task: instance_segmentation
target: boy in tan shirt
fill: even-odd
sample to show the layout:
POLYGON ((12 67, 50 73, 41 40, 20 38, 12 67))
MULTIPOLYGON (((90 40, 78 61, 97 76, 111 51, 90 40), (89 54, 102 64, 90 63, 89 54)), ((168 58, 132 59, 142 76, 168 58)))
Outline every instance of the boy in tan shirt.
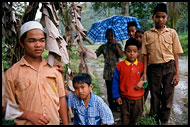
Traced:
POLYGON ((155 23, 155 27, 144 33, 144 36, 142 44, 142 48, 141 50, 144 55, 144 69, 143 78, 146 79, 146 74, 148 77, 149 84, 151 96, 151 104, 150 115, 156 115, 156 117, 157 123, 160 119, 162 125, 167 125, 169 119, 173 101, 174 91, 174 87, 178 84, 179 80, 178 54, 183 53, 183 51, 176 32, 174 29, 168 28, 165 25, 166 22, 168 17, 167 12, 167 8, 166 4, 162 3, 160 4, 159 4, 154 8, 154 12, 152 18, 153 19, 155 23), (149 64, 149 65, 147 69, 147 64, 149 64))
POLYGON ((25 49, 25 54, 20 61, 16 63, 10 68, 5 72, 6 81, 5 88, 5 98, 9 99, 13 104, 19 105, 20 109, 23 113, 20 117, 17 118, 13 121, 18 125, 60 125, 60 116, 64 124, 68 125, 67 113, 67 109, 65 97, 65 90, 63 81, 61 73, 54 67, 50 67, 45 59, 41 56, 44 50, 46 42, 46 34, 45 34, 42 26, 39 22, 33 21, 29 21, 21 26, 20 35, 20 43, 21 47, 25 49))

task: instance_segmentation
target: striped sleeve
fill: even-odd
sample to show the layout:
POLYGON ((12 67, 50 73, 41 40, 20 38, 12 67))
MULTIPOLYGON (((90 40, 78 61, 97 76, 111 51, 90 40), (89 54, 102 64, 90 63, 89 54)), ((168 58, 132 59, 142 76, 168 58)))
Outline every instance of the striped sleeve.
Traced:
POLYGON ((116 67, 115 69, 113 78, 112 87, 112 94, 113 98, 119 98, 120 96, 119 84, 120 82, 120 73, 118 69, 116 67))

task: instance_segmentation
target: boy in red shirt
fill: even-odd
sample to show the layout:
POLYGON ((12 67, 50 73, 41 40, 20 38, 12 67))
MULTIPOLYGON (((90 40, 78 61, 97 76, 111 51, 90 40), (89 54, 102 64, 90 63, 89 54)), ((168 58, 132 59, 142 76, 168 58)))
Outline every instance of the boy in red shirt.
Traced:
POLYGON ((140 80, 141 76, 141 74, 143 71, 143 63, 138 61, 137 59, 139 51, 139 46, 138 42, 135 38, 131 38, 127 40, 125 47, 125 52, 124 52, 127 57, 124 61, 119 62, 116 66, 113 78, 112 89, 113 98, 116 98, 117 103, 120 105, 121 111, 121 119, 122 125, 135 125, 138 120, 139 116, 140 115, 142 111, 143 99, 144 92, 143 85, 145 81, 140 80))

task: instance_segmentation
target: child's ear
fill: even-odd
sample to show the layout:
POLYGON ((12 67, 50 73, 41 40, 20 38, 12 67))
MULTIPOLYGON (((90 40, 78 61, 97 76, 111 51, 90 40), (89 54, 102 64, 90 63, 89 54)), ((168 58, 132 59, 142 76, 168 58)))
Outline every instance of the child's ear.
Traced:
POLYGON ((152 17, 152 20, 154 20, 154 14, 152 17))
POLYGON ((89 86, 90 90, 94 89, 93 88, 93 85, 91 83, 89 86))
POLYGON ((21 47, 24 48, 23 42, 19 41, 21 42, 19 42, 21 47))

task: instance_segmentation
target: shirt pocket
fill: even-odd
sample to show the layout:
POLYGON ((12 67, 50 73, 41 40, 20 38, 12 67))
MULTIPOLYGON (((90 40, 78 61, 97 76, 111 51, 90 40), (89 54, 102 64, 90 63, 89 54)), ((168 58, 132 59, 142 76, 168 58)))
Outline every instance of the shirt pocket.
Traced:
POLYGON ((172 39, 169 35, 165 35, 164 37, 164 41, 163 45, 165 46, 166 50, 168 50, 172 53, 173 52, 172 47, 173 43, 172 39))
POLYGON ((49 87, 51 95, 52 94, 57 94, 56 80, 56 76, 54 75, 47 75, 46 78, 48 87, 49 87))
POLYGON ((17 82, 16 80, 16 84, 15 87, 16 85, 16 90, 20 91, 24 91, 23 92, 27 90, 31 85, 31 83, 30 79, 29 79, 25 76, 24 75, 20 75, 18 78, 17 82))
POLYGON ((145 45, 146 45, 147 50, 149 54, 153 54, 155 50, 155 46, 156 48, 155 43, 155 42, 154 38, 149 37, 147 40, 149 41, 146 41, 145 45))

